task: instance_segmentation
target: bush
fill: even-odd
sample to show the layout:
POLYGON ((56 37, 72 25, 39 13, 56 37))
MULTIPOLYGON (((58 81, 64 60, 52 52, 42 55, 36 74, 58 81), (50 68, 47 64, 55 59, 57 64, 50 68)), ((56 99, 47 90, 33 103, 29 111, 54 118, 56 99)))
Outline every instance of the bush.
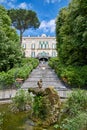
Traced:
POLYGON ((87 113, 81 112, 83 113, 80 112, 79 114, 72 118, 68 118, 63 121, 60 127, 63 129, 61 130, 67 130, 65 129, 70 130, 86 130, 87 126, 86 128, 87 124, 87 113))
POLYGON ((87 122, 87 92, 84 90, 76 89, 78 90, 73 90, 73 91, 69 96, 63 107, 62 116, 60 116, 60 123, 53 126, 57 129, 57 128, 61 128, 61 130, 86 130, 87 122))
POLYGON ((1 126, 3 125, 3 115, 4 114, 0 113, 0 130, 2 130, 1 126))
POLYGON ((20 66, 24 66, 26 63, 26 65, 30 65, 30 64, 34 67, 32 68, 36 68, 39 63, 38 59, 32 58, 22 58, 22 60, 20 64, 20 66))
POLYGON ((65 80, 63 79, 66 79, 66 83, 71 86, 76 87, 81 87, 85 85, 85 79, 83 79, 81 75, 81 71, 80 68, 75 67, 71 66, 67 66, 69 67, 65 67, 61 73, 60 75, 63 81, 65 80))
POLYGON ((33 66, 32 65, 26 66, 28 65, 23 65, 25 66, 21 67, 17 73, 16 78, 22 78, 24 81, 27 77, 28 78, 29 75, 33 68, 33 66))
POLYGON ((17 86, 16 79, 19 78, 23 79, 23 82, 27 77, 28 79, 28 77, 30 73, 33 69, 34 68, 39 64, 37 63, 39 63, 37 59, 31 58, 23 58, 19 68, 17 65, 16 68, 13 68, 6 72, 0 72, 0 89, 8 88, 12 88, 14 85, 16 87, 21 86, 19 85, 17 86))
POLYGON ((33 107, 33 115, 37 118, 44 119, 42 120, 46 119, 46 118, 48 115, 49 111, 51 107, 50 102, 47 98, 47 97, 42 96, 38 95, 37 94, 34 98, 33 107))
POLYGON ((66 108, 69 112, 69 114, 75 116, 77 114, 78 114, 79 111, 83 111, 86 112, 87 106, 87 92, 84 90, 76 89, 78 90, 73 90, 73 91, 68 98, 67 102, 66 103, 67 107, 66 105, 66 108))
POLYGON ((17 92, 15 96, 12 100, 12 104, 11 107, 12 111, 23 111, 31 108, 32 104, 32 96, 26 91, 21 89, 18 91, 17 92))
POLYGON ((70 66, 72 65, 66 66, 64 65, 59 62, 58 58, 51 58, 49 62, 49 65, 54 69, 57 74, 61 79, 64 83, 72 87, 80 87, 78 88, 82 87, 80 88, 86 87, 87 83, 87 65, 83 66, 70 66))
POLYGON ((53 57, 52 59, 51 57, 48 64, 54 69, 55 68, 57 63, 58 63, 58 58, 57 57, 53 57))

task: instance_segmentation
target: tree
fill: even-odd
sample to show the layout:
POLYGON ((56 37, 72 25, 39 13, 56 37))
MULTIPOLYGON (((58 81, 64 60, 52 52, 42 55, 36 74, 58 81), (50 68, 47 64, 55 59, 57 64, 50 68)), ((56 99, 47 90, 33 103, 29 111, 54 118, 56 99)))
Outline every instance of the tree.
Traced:
POLYGON ((17 34, 15 29, 11 27, 11 20, 9 16, 8 17, 7 12, 3 6, 0 6, 0 71, 6 71, 12 68, 14 65, 15 64, 19 62, 20 62, 22 54, 21 49, 19 43, 19 36, 17 34))
POLYGON ((72 0, 67 8, 62 9, 59 14, 57 18, 56 25, 56 30, 57 44, 57 48, 59 56, 59 58, 62 64, 69 65, 75 65, 80 66, 87 65, 87 0, 84 1, 80 0, 72 0))
POLYGON ((35 29, 39 27, 40 23, 35 12, 31 10, 19 9, 10 9, 12 10, 8 10, 8 13, 12 21, 12 25, 17 29, 20 31, 20 45, 22 42, 22 36, 25 30, 29 28, 35 28, 35 29))

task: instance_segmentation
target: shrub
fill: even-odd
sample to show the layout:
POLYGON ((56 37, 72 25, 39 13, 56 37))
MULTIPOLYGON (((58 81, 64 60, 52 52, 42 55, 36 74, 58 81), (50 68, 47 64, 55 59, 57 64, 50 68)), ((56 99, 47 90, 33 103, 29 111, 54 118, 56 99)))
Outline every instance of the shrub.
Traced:
POLYGON ((49 61, 49 65, 54 69, 57 74, 61 79, 61 80, 67 84, 68 85, 72 87, 82 87, 80 88, 85 87, 86 87, 87 83, 87 65, 83 66, 70 66, 72 65, 66 66, 60 63, 60 61, 56 58, 51 58, 49 61))
POLYGON ((22 78, 24 81, 27 77, 28 78, 29 75, 33 68, 33 66, 32 65, 26 66, 28 65, 24 65, 24 66, 20 68, 18 72, 16 77, 18 78, 22 78))
POLYGON ((74 87, 78 87, 82 86, 80 87, 84 86, 85 82, 80 73, 81 72, 80 68, 75 67, 71 66, 67 66, 69 67, 65 67, 61 73, 60 75, 63 81, 65 81, 63 79, 65 78, 67 80, 67 84, 74 87))
POLYGON ((86 130, 87 122, 87 92, 84 90, 76 89, 78 90, 73 90, 73 91, 69 96, 63 107, 64 107, 63 109, 62 116, 60 116, 60 123, 55 125, 54 124, 54 128, 61 128, 61 130, 84 130, 82 129, 86 130))
POLYGON ((29 109, 30 109, 30 108, 32 105, 32 96, 26 91, 21 89, 18 91, 17 92, 15 96, 12 100, 12 106, 11 106, 13 111, 23 111, 29 109))
POLYGON ((20 85, 16 83, 16 79, 18 78, 22 78, 24 81, 27 77, 28 79, 28 77, 30 73, 33 69, 34 68, 39 64, 37 63, 39 63, 37 59, 31 58, 23 58, 21 62, 20 67, 16 66, 18 68, 13 68, 6 72, 0 72, 0 89, 8 88, 12 88, 13 86, 17 87, 21 86, 20 85))
POLYGON ((62 121, 60 128, 63 130, 86 130, 87 122, 87 113, 81 112, 79 114, 72 118, 67 118, 62 121))
POLYGON ((41 95, 37 95, 34 97, 33 108, 33 114, 36 118, 45 119, 46 119, 46 118, 48 115, 49 111, 51 107, 50 102, 47 98, 48 97, 39 96, 41 95))
POLYGON ((76 116, 72 118, 66 118, 60 123, 62 124, 55 124, 54 127, 55 129, 59 129, 58 128, 62 130, 86 130, 87 126, 86 128, 87 124, 87 113, 81 112, 83 113, 80 113, 76 116))
POLYGON ((73 90, 73 91, 68 98, 67 102, 66 103, 67 107, 66 107, 68 110, 70 115, 74 115, 74 116, 80 111, 86 111, 87 107, 87 92, 84 90, 76 89, 78 90, 73 90))
POLYGON ((1 126, 3 125, 3 115, 4 114, 0 113, 0 130, 2 130, 1 126))
POLYGON ((30 65, 30 64, 34 67, 32 68, 36 68, 39 63, 38 59, 32 58, 23 58, 20 64, 20 66, 24 66, 26 63, 26 65, 30 65))

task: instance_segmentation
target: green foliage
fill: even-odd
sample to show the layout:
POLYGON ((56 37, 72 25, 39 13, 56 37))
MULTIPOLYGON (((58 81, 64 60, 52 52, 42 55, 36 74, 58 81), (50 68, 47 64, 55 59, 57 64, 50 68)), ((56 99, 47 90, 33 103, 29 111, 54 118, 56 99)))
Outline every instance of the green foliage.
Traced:
POLYGON ((57 47, 58 55, 61 63, 66 65, 70 65, 79 66, 87 65, 87 19, 86 21, 87 17, 86 13, 87 11, 87 2, 85 1, 83 2, 82 0, 80 1, 76 0, 72 0, 67 8, 65 8, 61 9, 56 21, 56 31, 57 47))
POLYGON ((11 69, 7 72, 1 72, 0 75, 0 89, 4 89, 8 88, 17 87, 15 86, 16 84, 16 73, 18 72, 19 68, 15 68, 11 69))
POLYGON ((0 72, 0 89, 10 88, 15 87, 20 87, 20 83, 19 85, 16 81, 17 78, 19 78, 23 79, 23 81, 28 78, 28 77, 30 73, 39 63, 40 62, 36 59, 32 58, 23 58, 21 62, 19 63, 21 64, 17 64, 16 63, 15 68, 13 68, 6 72, 0 72))
POLYGON ((72 118, 68 118, 64 119, 61 123, 61 125, 56 125, 56 127, 54 125, 54 129, 55 127, 57 130, 57 128, 61 128, 61 130, 86 130, 87 126, 86 128, 87 124, 87 113, 81 112, 83 113, 80 112, 79 114, 72 118))
POLYGON ((22 58, 20 66, 22 66, 26 64, 29 65, 29 64, 33 65, 33 68, 36 68, 39 63, 39 60, 34 58, 22 58))
POLYGON ((76 116, 74 115, 78 114, 79 111, 83 111, 86 112, 87 110, 87 92, 84 90, 76 89, 78 90, 73 90, 73 91, 70 96, 69 96, 67 101, 66 104, 66 108, 68 109, 69 113, 71 116, 76 116))
POLYGON ((8 10, 8 14, 10 17, 12 21, 12 25, 17 29, 20 31, 20 44, 22 41, 22 36, 25 30, 29 28, 35 28, 35 29, 39 27, 40 23, 35 12, 31 10, 19 9, 10 9, 12 10, 8 10))
POLYGON ((86 85, 85 83, 85 79, 83 78, 82 77, 80 68, 70 66, 63 68, 63 69, 60 75, 63 81, 65 82, 69 85, 75 87, 82 87, 86 85))
POLYGON ((68 127, 68 130, 72 130, 70 129, 75 130, 84 129, 85 128, 86 130, 87 122, 87 113, 78 113, 80 114, 71 120, 71 122, 69 119, 66 126, 68 127))
POLYGON ((54 128, 58 129, 56 128, 60 128, 62 130, 86 130, 87 126, 87 92, 84 90, 76 89, 78 90, 73 90, 73 91, 68 97, 68 98, 63 107, 63 112, 61 117, 60 122, 59 124, 55 124, 54 127, 54 128), (64 117, 64 115, 65 115, 67 116, 64 117), (63 115, 63 119, 62 118, 63 115))
POLYGON ((1 126, 3 125, 3 115, 4 114, 0 113, 0 130, 2 130, 1 126))
POLYGON ((59 61, 57 57, 53 57, 52 59, 51 57, 48 63, 53 69, 56 68, 58 61, 59 61))
POLYGON ((2 6, 0 4, 0 28, 2 24, 3 27, 5 25, 6 27, 6 25, 10 26, 11 22, 10 18, 8 17, 6 9, 2 6))
POLYGON ((72 65, 67 66, 63 65, 57 57, 55 58, 51 58, 49 61, 49 65, 54 69, 57 74, 61 79, 64 83, 72 87, 82 87, 80 88, 86 87, 87 83, 87 65, 80 67, 82 66, 70 66, 72 65))
POLYGON ((17 73, 17 76, 15 77, 22 78, 24 81, 27 77, 28 78, 29 75, 33 68, 33 66, 32 65, 26 66, 28 65, 23 65, 25 66, 21 67, 17 73))
POLYGON ((48 112, 49 112, 51 105, 50 107, 50 103, 48 99, 44 96, 44 97, 39 95, 34 97, 33 108, 33 114, 34 114, 36 118, 45 119, 46 119, 47 115, 48 117, 48 112))
POLYGON ((17 92, 15 96, 12 100, 12 107, 11 105, 12 109, 12 110, 17 111, 22 111, 27 110, 27 106, 28 107, 30 108, 32 105, 32 96, 26 91, 21 89, 18 91, 17 92))
POLYGON ((7 71, 12 68, 13 68, 15 64, 20 62, 22 55, 21 48, 18 43, 19 43, 19 38, 16 32, 16 30, 11 27, 11 21, 8 15, 7 16, 7 11, 3 8, 5 7, 0 6, 0 71, 7 71))
POLYGON ((20 68, 17 72, 16 74, 16 78, 22 78, 24 81, 27 77, 28 78, 29 75, 31 71, 35 68, 36 68, 39 63, 40 62, 36 59, 32 58, 23 58, 20 64, 21 67, 20 68))

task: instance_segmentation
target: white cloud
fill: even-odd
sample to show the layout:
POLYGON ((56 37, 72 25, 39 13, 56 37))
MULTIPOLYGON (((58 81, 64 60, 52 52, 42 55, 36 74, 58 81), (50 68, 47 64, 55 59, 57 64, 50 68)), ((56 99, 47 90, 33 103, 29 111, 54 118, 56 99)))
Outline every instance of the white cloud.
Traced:
POLYGON ((14 8, 15 6, 15 4, 14 3, 18 0, 0 0, 0 3, 3 4, 7 5, 9 7, 14 8))
POLYGON ((21 3, 18 5, 18 8, 27 9, 32 9, 32 4, 30 3, 28 4, 25 2, 21 3))
POLYGON ((24 9, 28 7, 26 3, 27 2, 25 2, 21 3, 18 7, 24 9))
POLYGON ((43 29, 44 32, 46 32, 50 31, 51 33, 55 32, 55 19, 53 19, 49 21, 48 22, 43 20, 40 25, 39 29, 43 29))
POLYGON ((18 0, 0 0, 0 3, 7 3, 7 4, 12 2, 16 2, 18 0))
POLYGON ((59 3, 63 0, 45 0, 45 2, 49 4, 50 3, 60 2, 59 3))
POLYGON ((16 7, 15 6, 12 2, 8 2, 8 6, 12 8, 16 7))
POLYGON ((0 3, 6 3, 8 1, 6 0, 0 0, 0 3))

